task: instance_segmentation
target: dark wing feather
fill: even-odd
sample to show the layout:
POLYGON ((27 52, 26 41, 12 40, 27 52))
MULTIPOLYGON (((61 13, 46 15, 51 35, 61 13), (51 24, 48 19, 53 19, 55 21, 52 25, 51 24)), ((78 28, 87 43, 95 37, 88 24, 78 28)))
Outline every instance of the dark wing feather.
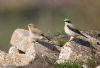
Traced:
POLYGON ((40 35, 46 38, 46 39, 50 41, 47 36, 46 36, 43 34, 40 35))
POLYGON ((87 38, 86 36, 81 33, 78 29, 73 28, 68 25, 67 26, 68 28, 74 32, 83 36, 87 38))

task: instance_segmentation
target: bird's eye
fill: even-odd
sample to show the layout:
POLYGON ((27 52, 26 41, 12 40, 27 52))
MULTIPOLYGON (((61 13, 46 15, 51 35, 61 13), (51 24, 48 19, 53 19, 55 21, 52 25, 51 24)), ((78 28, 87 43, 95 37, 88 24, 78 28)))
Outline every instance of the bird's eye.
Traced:
POLYGON ((71 21, 67 21, 65 22, 71 23, 71 21))

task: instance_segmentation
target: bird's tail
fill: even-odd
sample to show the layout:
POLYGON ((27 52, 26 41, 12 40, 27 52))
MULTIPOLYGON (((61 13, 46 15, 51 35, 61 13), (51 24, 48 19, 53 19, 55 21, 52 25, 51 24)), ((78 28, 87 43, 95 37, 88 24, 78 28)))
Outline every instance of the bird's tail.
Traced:
POLYGON ((80 32, 81 36, 82 36, 86 38, 89 38, 87 37, 81 33, 80 32))
POLYGON ((43 34, 40 35, 46 38, 46 39, 50 41, 47 36, 46 36, 43 34))

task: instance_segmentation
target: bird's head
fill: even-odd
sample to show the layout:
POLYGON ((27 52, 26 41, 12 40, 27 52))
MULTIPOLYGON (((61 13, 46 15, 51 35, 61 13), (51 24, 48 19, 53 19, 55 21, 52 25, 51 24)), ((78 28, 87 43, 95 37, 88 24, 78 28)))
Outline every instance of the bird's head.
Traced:
POLYGON ((67 24, 72 22, 68 19, 64 19, 64 23, 67 24))
POLYGON ((27 27, 29 28, 33 28, 34 26, 34 24, 28 24, 27 27))
POLYGON ((27 26, 29 30, 29 35, 30 33, 31 38, 38 39, 42 39, 43 37, 41 35, 41 31, 37 28, 36 28, 34 24, 28 24, 27 26))

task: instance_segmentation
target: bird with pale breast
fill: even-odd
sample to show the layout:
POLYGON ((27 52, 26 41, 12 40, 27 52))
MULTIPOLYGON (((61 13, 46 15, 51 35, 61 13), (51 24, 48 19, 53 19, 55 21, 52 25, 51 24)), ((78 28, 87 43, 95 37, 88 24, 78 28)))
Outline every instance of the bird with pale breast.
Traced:
POLYGON ((29 33, 31 38, 33 38, 35 40, 42 39, 43 37, 48 38, 37 28, 36 28, 34 24, 30 24, 26 25, 28 26, 29 33))
POLYGON ((64 22, 65 23, 64 30, 67 35, 70 36, 70 40, 69 41, 73 40, 73 38, 79 35, 84 36, 82 37, 88 38, 80 32, 75 26, 69 19, 65 19, 64 22))

